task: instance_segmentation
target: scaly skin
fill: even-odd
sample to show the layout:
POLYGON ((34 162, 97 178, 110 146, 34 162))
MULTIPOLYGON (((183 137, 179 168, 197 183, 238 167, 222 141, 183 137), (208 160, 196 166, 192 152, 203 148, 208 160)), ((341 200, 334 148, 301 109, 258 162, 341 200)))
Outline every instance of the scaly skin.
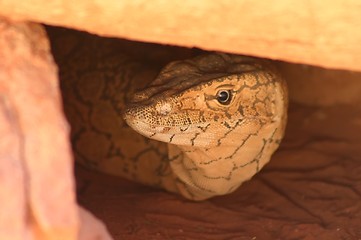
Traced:
POLYGON ((168 143, 168 160, 176 182, 176 188, 168 188, 168 190, 178 192, 189 199, 202 200, 218 195, 230 193, 255 174, 269 161, 272 154, 277 148, 284 134, 287 115, 287 93, 286 86, 281 77, 264 62, 252 58, 246 57, 214 53, 197 57, 193 59, 169 64, 152 83, 148 88, 135 94, 131 103, 127 106, 124 116, 127 123, 136 131, 149 138, 168 143), (217 100, 217 93, 223 90, 231 92, 231 100, 224 105, 217 100))
POLYGON ((65 112, 72 127, 72 140, 76 161, 88 167, 149 185, 163 188, 180 194, 189 199, 201 200, 231 192, 255 174, 267 163, 283 137, 287 115, 287 92, 285 84, 281 77, 264 61, 248 57, 211 53, 189 60, 172 63, 163 69, 155 79, 156 72, 122 53, 111 40, 101 40, 95 36, 83 42, 81 36, 76 39, 81 42, 72 43, 73 35, 61 41, 57 46, 57 37, 53 42, 56 60, 59 65, 65 112), (229 91, 232 96, 230 101, 225 104, 220 104, 217 99, 217 92, 221 89, 229 91), (136 91, 149 85, 144 91, 136 91), (63 41, 69 44, 65 49, 63 41))

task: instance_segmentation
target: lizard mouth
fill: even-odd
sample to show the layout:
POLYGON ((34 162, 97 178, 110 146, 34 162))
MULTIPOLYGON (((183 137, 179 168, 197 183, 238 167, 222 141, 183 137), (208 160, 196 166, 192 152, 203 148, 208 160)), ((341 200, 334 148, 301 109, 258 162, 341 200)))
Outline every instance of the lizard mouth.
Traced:
MULTIPOLYGON (((197 138, 197 144, 203 143, 205 139, 198 137, 200 133, 208 128, 209 124, 205 123, 198 123, 194 122, 192 123, 190 118, 185 122, 181 120, 173 122, 171 121, 175 119, 180 118, 180 116, 170 114, 170 116, 159 116, 149 111, 148 107, 139 106, 134 108, 132 107, 127 108, 123 114, 123 117, 125 121, 133 130, 142 135, 148 138, 159 141, 169 143, 180 145, 190 145, 194 144, 191 140, 197 138), (161 121, 160 119, 166 119, 165 121, 161 121), (166 121, 169 117, 170 122, 166 121)), ((208 136, 207 140, 208 142, 212 136, 208 136)), ((203 132, 202 136, 208 135, 203 132)))
POLYGON ((171 127, 167 126, 162 126, 154 122, 153 118, 144 113, 144 111, 140 111, 136 108, 131 107, 126 109, 123 113, 123 118, 128 125, 134 130, 139 133, 145 136, 150 138, 156 134, 167 134, 171 129, 171 127))
POLYGON ((131 128, 140 133, 144 135, 151 135, 155 133, 166 133, 170 128, 171 127, 161 126, 154 126, 145 120, 140 118, 136 118, 127 114, 124 114, 123 116, 125 121, 131 128))
POLYGON ((128 125, 134 130, 139 133, 147 137, 150 137, 155 134, 155 132, 151 126, 147 123, 144 121, 138 119, 129 118, 126 114, 125 116, 125 120, 128 125))

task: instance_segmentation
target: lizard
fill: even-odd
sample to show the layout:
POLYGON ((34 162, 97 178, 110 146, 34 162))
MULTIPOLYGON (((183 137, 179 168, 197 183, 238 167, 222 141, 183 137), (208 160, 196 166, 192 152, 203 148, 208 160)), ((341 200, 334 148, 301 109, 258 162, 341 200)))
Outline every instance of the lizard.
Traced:
POLYGON ((288 95, 285 81, 268 61, 251 57, 215 52, 207 53, 188 59, 171 62, 158 73, 152 72, 143 64, 131 60, 125 55, 111 47, 99 48, 99 40, 94 40, 91 58, 84 44, 73 45, 74 54, 59 53, 55 58, 59 65, 65 112, 72 128, 71 138, 76 161, 86 166, 99 171, 119 176, 145 184, 163 188, 192 200, 203 200, 216 196, 231 193, 258 172, 270 159, 284 135, 287 118, 288 95))

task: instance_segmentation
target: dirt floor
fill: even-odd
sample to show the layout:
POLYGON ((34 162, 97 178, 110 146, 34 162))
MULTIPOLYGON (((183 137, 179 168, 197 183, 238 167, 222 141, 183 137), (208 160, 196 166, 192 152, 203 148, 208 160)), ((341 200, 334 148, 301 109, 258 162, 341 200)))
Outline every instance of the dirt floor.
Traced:
POLYGON ((289 123, 286 136, 279 150, 268 165, 250 181, 244 184, 235 193, 202 202, 191 202, 174 195, 124 180, 88 171, 78 166, 76 171, 78 180, 79 202, 105 222, 114 239, 266 239, 351 239, 361 239, 361 135, 361 110, 347 106, 341 106, 329 108, 313 108, 291 104, 289 114, 289 123))

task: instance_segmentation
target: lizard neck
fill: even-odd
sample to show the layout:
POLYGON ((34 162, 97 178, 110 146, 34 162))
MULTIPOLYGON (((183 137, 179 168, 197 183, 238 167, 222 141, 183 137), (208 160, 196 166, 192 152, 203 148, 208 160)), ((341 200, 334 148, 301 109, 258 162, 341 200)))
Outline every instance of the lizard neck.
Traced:
POLYGON ((215 195, 223 195, 234 191, 245 181, 250 179, 256 173, 269 161, 271 155, 276 149, 283 134, 283 129, 275 127, 280 124, 276 122, 268 124, 263 124, 259 121, 258 128, 253 128, 243 129, 243 134, 239 134, 235 137, 237 144, 231 145, 225 145, 220 142, 220 144, 210 148, 206 148, 194 146, 188 146, 168 145, 168 153, 170 161, 170 166, 176 175, 178 189, 183 194, 194 200, 203 200, 215 195), (257 129, 252 132, 248 129, 257 129))

